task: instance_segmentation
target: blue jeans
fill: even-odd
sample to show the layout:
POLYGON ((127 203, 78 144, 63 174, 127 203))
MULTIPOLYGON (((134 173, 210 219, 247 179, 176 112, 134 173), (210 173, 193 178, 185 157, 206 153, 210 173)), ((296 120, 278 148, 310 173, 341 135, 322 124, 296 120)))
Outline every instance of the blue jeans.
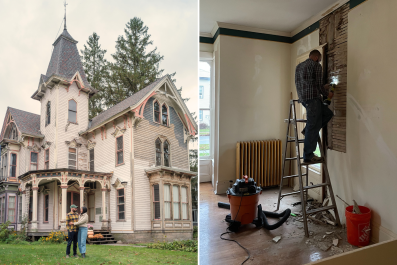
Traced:
POLYGON ((304 149, 303 158, 309 160, 314 156, 314 152, 316 149, 320 130, 327 125, 327 124, 332 118, 334 114, 328 107, 322 103, 321 99, 317 98, 316 99, 312 99, 302 102, 302 105, 306 108, 307 116, 307 121, 305 129, 304 149))
POLYGON ((86 243, 88 228, 86 227, 80 227, 78 233, 78 245, 80 254, 85 254, 86 252, 86 243))

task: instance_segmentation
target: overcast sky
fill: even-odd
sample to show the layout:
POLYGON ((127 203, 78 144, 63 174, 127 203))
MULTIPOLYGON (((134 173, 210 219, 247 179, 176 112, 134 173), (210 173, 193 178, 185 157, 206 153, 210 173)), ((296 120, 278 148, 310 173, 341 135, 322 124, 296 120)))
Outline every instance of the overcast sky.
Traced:
MULTIPOLYGON (((142 19, 148 30, 154 45, 150 50, 156 46, 159 53, 165 57, 160 66, 164 70, 164 74, 176 72, 176 84, 178 88, 183 87, 182 97, 191 99, 186 103, 189 109, 197 114, 198 62, 198 0, 114 0, 110 1, 88 0, 67 0, 67 28, 72 37, 78 41, 77 48, 81 50, 91 34, 95 32, 99 35, 102 48, 107 50, 106 59, 112 60, 111 55, 115 50, 115 42, 118 36, 124 34, 125 24, 132 18, 136 16, 142 19)), ((52 44, 56 38, 64 15, 63 0, 12 0, 0 0, 0 120, 3 121, 8 106, 38 114, 40 114, 40 102, 30 98, 38 87, 40 74, 46 73, 52 50, 52 44)))

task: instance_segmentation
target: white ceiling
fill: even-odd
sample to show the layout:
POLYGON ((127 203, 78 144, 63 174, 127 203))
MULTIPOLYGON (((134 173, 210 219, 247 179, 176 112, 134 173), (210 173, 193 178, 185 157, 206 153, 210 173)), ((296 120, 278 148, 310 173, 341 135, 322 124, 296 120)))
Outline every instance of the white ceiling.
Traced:
POLYGON ((220 22, 277 31, 291 32, 304 22, 313 16, 327 8, 339 0, 200 0, 200 33, 210 33, 217 21, 220 22))

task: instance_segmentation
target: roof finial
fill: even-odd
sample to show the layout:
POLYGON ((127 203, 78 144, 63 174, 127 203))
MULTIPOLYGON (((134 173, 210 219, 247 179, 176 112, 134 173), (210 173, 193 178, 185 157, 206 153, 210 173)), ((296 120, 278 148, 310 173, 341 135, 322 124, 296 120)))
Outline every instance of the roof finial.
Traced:
POLYGON ((66 7, 68 4, 67 5, 66 0, 64 2, 65 11, 64 20, 64 30, 68 29, 67 28, 66 23, 66 7))

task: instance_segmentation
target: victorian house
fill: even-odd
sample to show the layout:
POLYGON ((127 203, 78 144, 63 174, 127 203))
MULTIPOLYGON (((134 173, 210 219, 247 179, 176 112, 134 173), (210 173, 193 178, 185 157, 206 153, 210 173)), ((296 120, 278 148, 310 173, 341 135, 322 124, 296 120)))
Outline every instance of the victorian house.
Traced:
POLYGON ((43 236, 54 230, 65 230, 66 215, 72 204, 88 207, 89 220, 96 230, 110 231, 116 239, 126 242, 148 241, 162 239, 187 239, 192 237, 191 177, 197 174, 189 170, 189 142, 197 131, 197 126, 172 81, 168 75, 158 79, 130 97, 89 120, 88 115, 88 101, 97 91, 88 83, 77 48, 77 42, 65 29, 55 42, 47 72, 40 76, 38 87, 30 98, 41 102, 40 115, 8 107, 0 136, 1 154, 0 195, 0 223, 10 220, 13 229, 20 229, 21 220, 26 216, 29 220, 28 233, 32 236, 43 236))

